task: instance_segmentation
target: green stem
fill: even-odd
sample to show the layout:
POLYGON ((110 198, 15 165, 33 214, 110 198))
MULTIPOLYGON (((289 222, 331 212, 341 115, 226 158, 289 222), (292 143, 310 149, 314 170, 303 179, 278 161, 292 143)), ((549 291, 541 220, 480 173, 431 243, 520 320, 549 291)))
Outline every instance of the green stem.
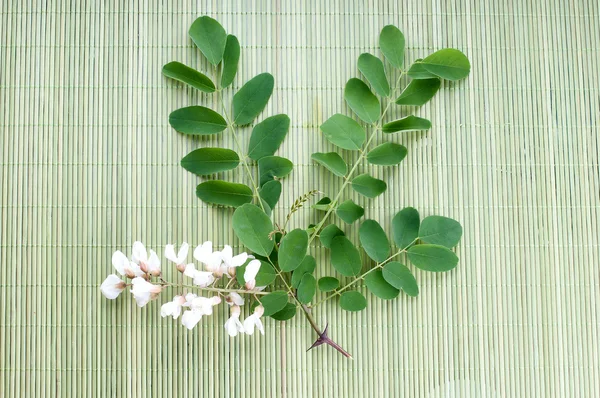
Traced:
POLYGON ((224 293, 230 293, 234 292, 240 294, 264 295, 269 294, 268 292, 263 292, 251 291, 239 289, 218 288, 212 287, 204 287, 202 288, 194 285, 182 284, 175 284, 166 282, 162 286, 175 287, 184 287, 213 292, 224 293))

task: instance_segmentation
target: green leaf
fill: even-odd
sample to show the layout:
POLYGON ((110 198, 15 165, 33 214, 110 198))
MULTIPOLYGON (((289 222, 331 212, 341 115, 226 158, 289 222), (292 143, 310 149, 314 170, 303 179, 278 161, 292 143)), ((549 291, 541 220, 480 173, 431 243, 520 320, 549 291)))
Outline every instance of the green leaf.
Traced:
POLYGON ((334 238, 338 236, 345 236, 344 232, 335 224, 330 224, 324 228, 319 235, 321 243, 327 248, 331 248, 331 245, 334 238))
POLYGON ((312 274, 316 267, 316 261, 314 257, 310 255, 306 255, 298 267, 293 271, 291 279, 291 287, 298 288, 304 274, 308 273, 312 274))
POLYGON ((423 59, 417 59, 410 68, 408 72, 407 71, 407 75, 413 79, 426 79, 437 78, 437 76, 429 72, 425 69, 424 65, 420 63, 423 59))
POLYGON ((295 304, 291 303, 288 302, 283 309, 276 313, 271 315, 271 319, 272 318, 279 321, 286 321, 294 317, 296 314, 297 309, 295 304))
POLYGON ((323 132, 327 140, 338 147, 349 150, 356 150, 360 149, 366 139, 366 133, 363 127, 351 118, 340 114, 336 114, 332 116, 320 126, 321 131, 323 132))
POLYGON ((382 273, 383 276, 388 283, 397 289, 401 289, 408 295, 414 297, 418 295, 419 291, 416 279, 408 267, 398 262, 390 262, 384 266, 382 273))
POLYGON ((191 106, 174 110, 169 116, 169 122, 172 127, 179 132, 192 135, 207 135, 216 134, 227 128, 227 123, 221 115, 214 111, 208 108, 200 106, 191 106))
POLYGON ((183 168, 192 173, 202 176, 233 169, 237 167, 239 163, 239 158, 236 152, 230 149, 216 148, 200 148, 191 152, 182 159, 180 163, 183 168))
POLYGON ((306 304, 310 303, 314 296, 316 292, 316 285, 317 285, 315 277, 309 273, 305 273, 298 287, 297 292, 297 298, 300 303, 306 304))
POLYGON ((367 255, 375 261, 382 262, 388 258, 390 254, 390 244, 385 232, 378 222, 374 220, 366 220, 360 225, 359 234, 360 241, 367 255))
POLYGON ((233 81, 237 72, 238 65, 240 56, 240 45, 238 40, 236 36, 232 35, 227 36, 226 44, 223 56, 222 70, 221 77, 221 88, 225 88, 229 86, 233 81))
POLYGON ((273 230, 273 225, 269 217, 259 208, 251 204, 246 204, 235 210, 232 219, 232 226, 237 236, 244 245, 252 251, 261 256, 269 256, 273 249, 274 245, 274 241, 270 239, 269 235, 273 230))
POLYGON ((290 127, 290 120, 288 116, 284 114, 281 114, 269 117, 254 126, 249 142, 248 155, 253 160, 257 161, 263 157, 273 155, 281 145, 290 127))
POLYGON ((336 212, 337 216, 341 219, 348 224, 351 224, 360 218, 364 215, 364 209, 349 199, 337 206, 336 212))
POLYGON ((404 249, 413 243, 418 238, 420 223, 420 217, 417 210, 411 207, 406 207, 395 215, 392 221, 392 232, 393 240, 400 249, 404 249))
POLYGON ((259 301, 264 308, 264 316, 270 316, 284 309, 288 302, 288 297, 287 292, 283 291, 276 291, 259 297, 259 301))
POLYGON ((454 81, 465 78, 469 75, 471 66, 467 57, 460 51, 456 49, 448 48, 437 51, 423 59, 421 62, 422 66, 429 72, 434 75, 447 80, 454 81))
MULTIPOLYGON (((261 266, 255 278, 256 286, 267 286, 274 282, 277 276, 275 269, 267 262, 261 259, 261 266)), ((246 263, 241 266, 235 268, 236 272, 236 280, 241 286, 245 285, 244 273, 248 263, 252 260, 250 258, 246 263)))
POLYGON ((321 199, 316 203, 311 206, 312 209, 323 211, 327 211, 330 209, 331 205, 331 199, 328 197, 324 197, 321 199))
POLYGON ((336 289, 340 286, 340 282, 337 278, 333 277, 323 277, 318 280, 318 289, 324 292, 328 292, 332 291, 336 289))
POLYGON ((196 19, 191 26, 189 30, 189 34, 192 40, 211 64, 217 66, 222 59, 226 44, 227 35, 223 27, 215 20, 207 16, 203 16, 196 19))
POLYGON ((353 312, 360 311, 366 308, 367 302, 366 304, 366 299, 360 292, 356 291, 348 291, 341 294, 339 303, 341 308, 347 311, 351 311, 353 312))
POLYGON ((372 93, 367 85, 361 80, 357 78, 351 78, 346 84, 344 92, 344 97, 348 105, 360 119, 367 123, 375 123, 379 119, 381 112, 380 103, 376 96, 372 93))
POLYGON ((251 202, 253 198, 253 193, 251 188, 243 184, 233 183, 225 181, 216 180, 212 180, 201 183, 197 186, 196 193, 197 197, 205 202, 220 205, 234 207, 238 207, 251 202))
POLYGON ((458 262, 458 258, 454 252, 443 246, 427 244, 411 246, 407 251, 408 257, 412 264, 423 270, 433 272, 443 272, 451 270, 455 268, 458 262))
POLYGON ((367 159, 369 163, 377 165, 388 166, 399 164, 407 155, 408 151, 407 148, 402 145, 397 144, 393 143, 384 143, 371 150, 367 155, 367 159))
POLYGON ((402 68, 404 60, 405 39, 403 33, 396 27, 392 25, 387 25, 381 30, 379 41, 380 49, 390 64, 391 64, 398 69, 402 68))
POLYGON ((187 84, 194 88, 207 93, 211 93, 215 91, 215 85, 208 77, 198 71, 179 62, 173 61, 163 66, 162 71, 163 75, 187 84))
POLYGON ((461 224, 450 218, 439 216, 430 216, 423 219, 419 231, 419 239, 424 242, 432 244, 441 245, 450 248, 452 248, 458 244, 462 236, 463 230, 461 224))
POLYGON ((334 152, 324 153, 317 153, 312 153, 311 158, 332 172, 336 175, 342 177, 347 173, 347 166, 345 161, 341 157, 338 153, 334 152))
POLYGON ((258 162, 258 166, 260 178, 259 178, 261 187, 265 183, 274 179, 274 177, 283 178, 291 172, 293 168, 293 163, 289 160, 285 158, 276 156, 268 156, 261 158, 258 162))
POLYGON ((260 188, 259 195, 267 204, 272 210, 277 203, 280 197, 282 189, 282 185, 280 181, 274 180, 266 183, 260 188))
POLYGON ((428 102, 437 92, 439 90, 441 83, 440 79, 436 78, 431 79, 413 80, 409 84, 402 92, 395 102, 399 105, 417 106, 421 106, 428 102))
POLYGON ((382 274, 382 270, 378 269, 367 274, 365 278, 365 283, 368 289, 376 296, 382 299, 389 300, 395 298, 399 295, 399 290, 387 282, 384 278, 382 274))
POLYGON ((402 131, 406 131, 427 130, 431 128, 431 123, 429 120, 411 115, 401 119, 391 122, 387 123, 383 125, 382 130, 385 133, 393 133, 402 131))
POLYGON ((337 236, 333 238, 331 245, 331 262, 334 268, 341 274, 345 276, 355 276, 360 273, 362 266, 361 258, 358 249, 344 236, 337 236))
POLYGON ((376 93, 383 97, 389 96, 390 92, 390 87, 385 72, 384 65, 380 59, 368 53, 362 53, 358 59, 358 68, 372 86, 376 93))
POLYGON ((295 229, 284 236, 281 241, 278 254, 279 265, 281 270, 285 272, 288 272, 292 271, 298 267, 306 255, 308 247, 308 235, 304 229, 295 229))
POLYGON ((387 188, 387 184, 383 181, 372 177, 366 173, 360 175, 356 177, 352 180, 352 188, 357 192, 369 198, 373 198, 378 196, 384 192, 387 188))
POLYGON ((245 125, 251 123, 266 106, 268 101, 272 94, 274 86, 274 79, 272 75, 268 73, 263 73, 256 76, 246 83, 233 97, 233 110, 234 122, 238 125, 245 125))

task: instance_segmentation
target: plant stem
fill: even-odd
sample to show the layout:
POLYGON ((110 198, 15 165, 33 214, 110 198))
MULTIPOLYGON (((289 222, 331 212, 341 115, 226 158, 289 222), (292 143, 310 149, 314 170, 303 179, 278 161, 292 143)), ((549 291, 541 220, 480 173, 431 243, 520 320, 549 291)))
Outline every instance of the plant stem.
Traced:
POLYGON ((162 286, 175 287, 184 287, 213 292, 224 293, 229 293, 234 292, 240 294, 264 295, 269 294, 268 292, 263 292, 251 291, 239 289, 218 288, 212 287, 201 287, 193 285, 183 284, 177 284, 165 282, 162 286))

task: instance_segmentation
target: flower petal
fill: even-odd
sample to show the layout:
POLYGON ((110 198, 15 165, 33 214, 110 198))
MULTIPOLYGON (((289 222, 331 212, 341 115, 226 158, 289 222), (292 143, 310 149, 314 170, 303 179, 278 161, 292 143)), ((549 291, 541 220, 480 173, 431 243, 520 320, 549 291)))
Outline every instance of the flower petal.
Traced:
POLYGON ((115 251, 112 256, 112 264, 116 271, 121 275, 125 275, 125 267, 129 265, 129 260, 125 254, 120 251, 115 251))
POLYGON ((246 267, 244 274, 244 280, 247 282, 251 281, 255 279, 257 274, 260 269, 261 264, 260 260, 253 260, 249 262, 249 263, 246 267))
POLYGON ((178 262, 178 257, 175 253, 174 245, 172 244, 168 244, 165 246, 165 250, 164 254, 165 256, 168 260, 177 264, 178 262))
POLYGON ((141 262, 146 262, 148 261, 148 257, 146 249, 144 245, 140 241, 136 241, 133 245, 132 256, 132 260, 137 264, 141 262))
POLYGON ((100 288, 102 293, 106 298, 111 299, 116 299, 119 295, 125 288, 125 282, 121 280, 118 276, 114 274, 109 274, 102 284, 100 288))

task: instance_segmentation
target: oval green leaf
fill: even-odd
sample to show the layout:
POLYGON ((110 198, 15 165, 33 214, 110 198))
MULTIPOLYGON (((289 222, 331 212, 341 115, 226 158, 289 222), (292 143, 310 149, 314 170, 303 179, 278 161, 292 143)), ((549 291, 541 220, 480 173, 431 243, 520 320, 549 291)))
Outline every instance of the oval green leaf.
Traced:
POLYGON ((193 41, 210 63, 216 66, 222 60, 226 45, 227 35, 223 27, 214 19, 207 16, 203 16, 196 19, 191 26, 189 30, 189 35, 193 41))
POLYGON ((272 318, 279 321, 286 321, 293 318, 296 314, 297 310, 295 304, 291 303, 288 302, 283 309, 276 313, 271 315, 271 319, 272 318))
POLYGON ((384 192, 387 188, 387 184, 383 181, 375 178, 365 173, 360 175, 356 177, 352 180, 352 188, 357 192, 369 198, 374 198, 378 196, 384 192))
POLYGON ((310 303, 314 296, 316 292, 316 287, 317 285, 315 277, 309 273, 305 273, 298 287, 297 292, 297 298, 300 303, 306 304, 310 303))
POLYGON ((374 220, 365 220, 359 228, 359 238, 364 250, 371 259, 378 262, 383 262, 390 256, 390 244, 385 232, 378 222, 374 220))
POLYGON ((191 135, 210 135, 219 133, 227 128, 227 123, 221 115, 214 111, 208 108, 200 106, 190 106, 174 110, 169 116, 169 123, 178 132, 191 135))
POLYGON ((387 25, 381 30, 379 41, 380 48, 386 59, 396 68, 401 69, 403 65, 404 57, 405 39, 403 33, 396 27, 392 25, 387 25))
POLYGON ((391 122, 387 123, 383 125, 382 130, 385 133, 393 133, 403 131, 408 131, 427 130, 431 128, 431 123, 429 120, 411 115, 401 119, 391 122))
POLYGON ((424 66, 420 63, 423 59, 417 59, 409 69, 407 73, 408 76, 413 79, 428 79, 437 78, 437 76, 427 71, 424 66))
MULTIPOLYGON (((256 286, 267 286, 274 282, 277 276, 275 269, 266 261, 261 260, 261 266, 255 278, 256 286)), ((236 279, 242 287, 246 282, 244 278, 244 273, 247 265, 251 260, 250 258, 246 263, 241 266, 235 268, 236 272, 236 279)))
POLYGON ((447 80, 454 81, 465 78, 469 75, 471 66, 467 57, 459 50, 451 48, 448 48, 437 51, 420 61, 423 67, 429 72, 434 75, 447 80))
POLYGON ((334 268, 341 274, 345 276, 354 276, 360 273, 362 266, 360 254, 356 247, 344 236, 337 236, 333 238, 331 245, 331 262, 334 268))
POLYGON ((197 197, 205 202, 223 206, 238 207, 251 202, 253 198, 253 193, 251 188, 243 184, 233 183, 225 181, 216 180, 212 180, 201 183, 197 186, 196 193, 197 197))
POLYGON ((421 106, 428 102, 437 92, 439 90, 441 83, 440 79, 436 78, 430 78, 432 79, 412 80, 409 84, 402 92, 395 102, 399 105, 416 106, 421 106))
POLYGON ((458 244, 462 236, 463 230, 461 225, 457 221, 450 218, 439 216, 430 216, 423 219, 419 231, 419 239, 424 242, 432 244, 441 245, 450 248, 452 248, 458 244))
POLYGON ((412 246, 407 251, 408 257, 412 264, 423 270, 433 272, 443 272, 451 270, 455 268, 458 262, 458 258, 454 252, 444 246, 427 244, 422 244, 420 245, 412 246))
POLYGON ((260 296, 259 300, 261 304, 264 308, 264 316, 270 316, 284 309, 288 302, 288 294, 284 291, 276 291, 264 296, 260 296))
POLYGON ((395 243, 400 249, 404 249, 413 243, 418 238, 420 223, 420 216, 417 210, 411 207, 406 207, 395 215, 392 221, 392 236, 395 243))
POLYGON ((369 163, 377 165, 388 166, 399 164, 407 155, 408 151, 407 148, 402 145, 394 143, 384 143, 371 150, 367 155, 367 159, 369 163))
POLYGON ((260 198, 266 202, 270 209, 274 209, 274 208, 278 201, 280 197, 282 189, 282 185, 280 181, 274 180, 266 183, 260 188, 259 194, 260 198))
POLYGON ((333 144, 343 149, 352 150, 356 150, 360 149, 366 139, 366 133, 363 127, 351 118, 340 114, 336 114, 332 116, 320 126, 321 131, 323 132, 327 140, 333 144))
POLYGON ((251 204, 245 204, 234 211, 232 219, 232 226, 237 236, 244 245, 256 254, 263 256, 269 256, 273 249, 274 245, 274 241, 270 239, 269 235, 273 230, 273 225, 269 217, 258 207, 251 204))
POLYGON ((281 145, 290 127, 290 120, 288 116, 284 114, 279 114, 267 118, 254 126, 249 143, 248 152, 248 156, 252 159, 257 161, 263 157, 273 155, 281 145))
POLYGON ((285 272, 289 272, 295 270, 300 264, 305 257, 308 247, 308 235, 306 231, 302 229, 295 229, 284 236, 281 241, 278 254, 279 265, 281 270, 285 272))
POLYGON ((321 199, 316 203, 311 206, 312 209, 323 211, 327 211, 330 209, 331 205, 331 199, 328 197, 324 197, 321 199))
POLYGON ((239 158, 236 152, 230 149, 218 148, 200 148, 191 152, 183 158, 180 163, 182 167, 188 171, 201 176, 229 170, 236 168, 239 163, 239 158))
POLYGON ((318 287, 320 291, 327 292, 333 291, 336 289, 340 286, 340 282, 337 278, 327 276, 329 277, 323 277, 318 280, 318 287))
POLYGON ((367 304, 366 299, 360 292, 356 291, 348 291, 341 294, 339 303, 341 308, 347 311, 355 312, 365 309, 367 304))
POLYGON ((342 177, 347 173, 347 164, 341 157, 338 153, 334 152, 324 153, 317 153, 312 153, 311 158, 332 172, 336 175, 342 177))
POLYGON ((368 289, 376 296, 382 299, 388 300, 396 298, 399 294, 399 290, 387 282, 384 278, 382 274, 382 270, 378 269, 367 274, 365 278, 365 283, 368 289))
POLYGON ((371 124, 377 122, 381 114, 380 103, 376 96, 372 93, 367 85, 361 80, 357 78, 351 78, 346 84, 344 92, 344 97, 348 105, 359 118, 364 121, 371 124))
POLYGON ((260 159, 258 163, 260 186, 264 185, 265 183, 274 179, 274 177, 282 178, 288 175, 293 169, 293 163, 289 160, 285 158, 276 156, 267 156, 260 159))
POLYGON ((310 255, 306 255, 298 267, 293 271, 291 279, 291 287, 297 288, 301 281, 304 274, 308 273, 312 274, 316 268, 316 261, 314 257, 310 255))
POLYGON ((272 94, 274 86, 274 79, 272 75, 268 73, 263 73, 256 76, 246 83, 233 97, 233 110, 234 122, 238 125, 245 125, 251 123, 266 106, 272 94))
POLYGON ((335 224, 330 224, 324 228, 319 235, 321 243, 327 248, 331 248, 331 244, 333 239, 337 236, 345 236, 344 232, 335 224))
POLYGON ((162 71, 163 75, 187 84, 199 90, 207 93, 211 93, 215 91, 215 85, 208 77, 198 71, 179 62, 173 61, 163 66, 162 71))
POLYGON ((232 35, 228 35, 226 40, 226 44, 223 56, 222 70, 221 77, 221 88, 225 88, 229 86, 233 81, 237 72, 238 65, 240 56, 240 45, 238 40, 236 36, 232 35))
POLYGON ((397 289, 401 289, 408 295, 414 297, 418 296, 419 291, 417 282, 414 276, 408 267, 398 262, 390 262, 383 267, 382 274, 384 279, 391 285, 397 289))
POLYGON ((383 97, 387 97, 390 93, 390 88, 385 71, 383 63, 380 59, 368 53, 362 53, 358 59, 358 68, 372 86, 376 93, 383 97))
POLYGON ((348 224, 351 224, 360 218, 364 215, 364 208, 358 205, 349 199, 340 204, 337 208, 336 213, 338 217, 348 224))

